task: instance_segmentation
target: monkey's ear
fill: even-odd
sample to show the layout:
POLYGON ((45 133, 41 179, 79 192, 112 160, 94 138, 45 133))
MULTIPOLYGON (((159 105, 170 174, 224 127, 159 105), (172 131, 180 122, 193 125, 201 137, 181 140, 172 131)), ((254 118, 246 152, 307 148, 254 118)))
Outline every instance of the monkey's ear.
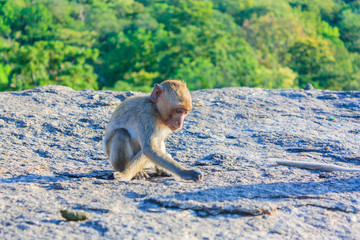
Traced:
POLYGON ((156 84, 154 88, 151 93, 150 97, 153 102, 156 103, 158 102, 160 98, 163 94, 164 92, 164 88, 160 85, 156 84))

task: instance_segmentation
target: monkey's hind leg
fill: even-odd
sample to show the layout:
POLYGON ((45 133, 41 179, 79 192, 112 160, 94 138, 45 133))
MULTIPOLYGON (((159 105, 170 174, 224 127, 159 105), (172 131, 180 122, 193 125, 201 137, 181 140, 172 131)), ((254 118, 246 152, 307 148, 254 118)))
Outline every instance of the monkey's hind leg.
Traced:
POLYGON ((107 145, 110 163, 115 170, 120 172, 115 173, 116 177, 122 180, 130 180, 134 178, 139 179, 149 178, 149 175, 142 170, 146 163, 147 159, 145 155, 144 156, 140 150, 136 155, 137 147, 132 145, 130 135, 126 129, 121 128, 115 130, 107 145))
POLYGON ((106 144, 107 150, 107 152, 109 156, 109 161, 112 167, 117 171, 124 171, 131 161, 134 156, 134 152, 132 147, 131 145, 130 136, 127 130, 122 128, 120 129, 116 129, 113 134, 109 140, 106 144))
POLYGON ((149 178, 149 175, 143 171, 142 170, 148 161, 148 158, 141 152, 143 151, 139 151, 133 158, 131 162, 128 166, 124 171, 114 173, 116 179, 117 178, 126 181, 130 180, 134 178, 136 179, 140 179, 149 178))

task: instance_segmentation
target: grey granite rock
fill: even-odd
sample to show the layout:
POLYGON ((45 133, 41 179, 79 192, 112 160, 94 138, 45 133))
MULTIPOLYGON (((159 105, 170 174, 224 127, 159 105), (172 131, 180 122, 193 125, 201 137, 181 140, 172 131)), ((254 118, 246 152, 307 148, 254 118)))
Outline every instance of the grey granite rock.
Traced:
POLYGON ((129 92, 97 91, 75 91, 68 87, 46 86, 20 92, 1 92, 0 98, 0 239, 339 239, 357 239, 360 235, 360 173, 348 172, 324 172, 272 165, 271 159, 278 159, 330 163, 346 167, 360 167, 360 92, 344 92, 312 90, 271 90, 244 88, 233 88, 193 91, 194 109, 185 121, 183 129, 172 134, 167 141, 167 147, 170 154, 182 164, 200 169, 204 174, 202 182, 189 182, 167 177, 153 176, 146 180, 120 181, 116 179, 101 146, 103 131, 113 111, 120 102, 137 93, 129 92), (61 208, 89 212, 92 216, 89 220, 76 222, 64 220, 59 213, 61 208))

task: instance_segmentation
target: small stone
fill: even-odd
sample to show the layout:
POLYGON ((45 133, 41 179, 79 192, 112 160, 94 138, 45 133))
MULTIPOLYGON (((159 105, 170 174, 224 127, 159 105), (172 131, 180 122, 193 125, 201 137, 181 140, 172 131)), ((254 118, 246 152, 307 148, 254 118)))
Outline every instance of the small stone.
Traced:
POLYGON ((98 101, 100 97, 98 94, 94 94, 96 95, 91 96, 92 99, 98 101))
POLYGON ((339 98, 336 94, 323 94, 325 95, 318 96, 317 99, 330 100, 340 99, 339 98))
POLYGON ((77 211, 77 212, 70 210, 65 209, 61 209, 60 212, 63 218, 64 218, 69 221, 81 221, 88 220, 92 215, 84 211, 77 211))
POLYGON ((23 122, 19 125, 23 128, 25 128, 30 126, 31 125, 27 122, 23 122))
POLYGON ((121 102, 117 101, 119 100, 115 100, 110 102, 109 102, 105 105, 110 106, 116 106, 120 105, 121 102))
POLYGON ((314 88, 312 84, 308 83, 305 87, 304 90, 308 90, 306 91, 310 90, 314 90, 314 88))
POLYGON ((198 100, 194 100, 193 103, 193 107, 200 107, 204 106, 204 102, 202 100, 196 99, 198 100))
POLYGON ((4 127, 6 124, 6 122, 2 119, 0 119, 0 127, 4 127))

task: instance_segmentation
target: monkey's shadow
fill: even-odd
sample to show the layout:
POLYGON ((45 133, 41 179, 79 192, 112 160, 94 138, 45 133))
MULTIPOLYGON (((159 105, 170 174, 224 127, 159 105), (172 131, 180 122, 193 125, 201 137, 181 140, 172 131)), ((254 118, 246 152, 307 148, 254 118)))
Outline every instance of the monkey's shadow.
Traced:
POLYGON ((231 201, 240 198, 247 198, 256 200, 284 198, 298 198, 302 196, 317 196, 329 193, 344 193, 359 192, 360 180, 360 176, 344 179, 334 179, 318 182, 287 182, 265 183, 245 185, 224 186, 218 187, 213 187, 203 190, 193 192, 177 193, 171 196, 174 198, 179 199, 193 200, 214 201, 231 201))
MULTIPOLYGON (((41 183, 55 183, 64 181, 68 181, 69 179, 86 178, 93 178, 107 180, 116 180, 115 173, 117 173, 113 170, 96 170, 91 172, 85 173, 81 173, 59 172, 54 172, 54 176, 46 176, 35 174, 28 174, 20 175, 15 177, 7 178, 0 178, 0 183, 23 183, 30 182, 43 184, 41 183)), ((145 169, 150 178, 148 179, 151 180, 162 179, 166 179, 172 176, 165 173, 161 175, 156 174, 153 169, 145 169)))
POLYGON ((28 182, 39 183, 54 183, 58 182, 67 181, 72 178, 95 178, 100 179, 113 180, 114 178, 114 171, 112 170, 96 170, 98 171, 94 171, 87 173, 80 173, 58 172, 54 172, 54 176, 45 176, 37 174, 28 174, 20 175, 15 177, 7 178, 0 178, 0 183, 24 183, 28 182))
POLYGON ((287 182, 265 183, 244 185, 224 186, 212 187, 197 191, 192 191, 170 195, 157 195, 143 200, 138 207, 144 211, 152 210, 155 208, 188 210, 192 210, 196 212, 207 212, 199 216, 210 216, 213 209, 218 212, 227 213, 225 206, 235 206, 235 208, 242 209, 240 206, 246 207, 243 212, 234 214, 245 216, 253 215, 252 211, 267 203, 277 203, 286 204, 287 201, 310 201, 323 204, 325 208, 343 211, 348 211, 347 208, 352 208, 354 213, 360 211, 360 207, 354 203, 347 200, 343 201, 341 197, 335 197, 332 193, 338 194, 345 193, 352 193, 359 192, 360 180, 360 176, 355 177, 344 179, 334 179, 318 182, 287 182))

